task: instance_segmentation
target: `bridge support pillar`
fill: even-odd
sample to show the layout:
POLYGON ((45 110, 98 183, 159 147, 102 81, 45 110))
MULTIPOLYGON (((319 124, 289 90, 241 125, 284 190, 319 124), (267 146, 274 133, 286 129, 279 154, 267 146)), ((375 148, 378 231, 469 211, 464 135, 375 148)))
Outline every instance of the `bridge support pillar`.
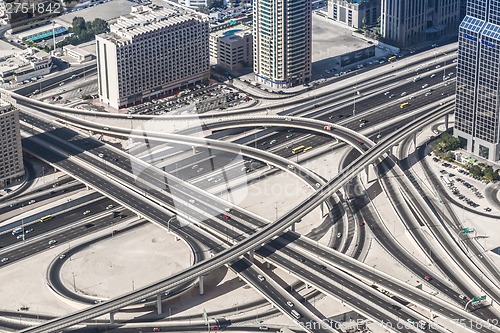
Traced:
POLYGON ((444 118, 444 120, 445 130, 447 131, 449 127, 449 114, 446 114, 444 118))
POLYGON ((253 250, 251 250, 248 252, 249 256, 249 261, 253 263, 254 261, 254 254, 253 250))
POLYGON ((417 132, 414 132, 412 136, 413 145, 414 145, 416 151, 417 143, 417 132))
POLYGON ((290 229, 291 231, 295 232, 295 222, 291 225, 290 229))
POLYGON ((376 178, 373 165, 372 164, 368 164, 370 165, 365 166, 364 170, 363 177, 361 177, 362 181, 367 185, 369 184, 376 179, 376 178))
POLYGON ((266 264, 266 268, 269 269, 271 268, 271 266, 269 261, 267 261, 266 264))
POLYGON ((161 294, 157 294, 156 299, 157 314, 162 314, 162 303, 161 294))
POLYGON ((115 324, 114 315, 115 313, 114 312, 110 312, 110 324, 113 325, 115 324))
POLYGON ((194 146, 192 146, 193 155, 197 154, 196 153, 196 147, 194 146))
POLYGON ((204 277, 202 274, 199 278, 199 283, 198 281, 199 287, 199 294, 202 295, 204 294, 204 277))

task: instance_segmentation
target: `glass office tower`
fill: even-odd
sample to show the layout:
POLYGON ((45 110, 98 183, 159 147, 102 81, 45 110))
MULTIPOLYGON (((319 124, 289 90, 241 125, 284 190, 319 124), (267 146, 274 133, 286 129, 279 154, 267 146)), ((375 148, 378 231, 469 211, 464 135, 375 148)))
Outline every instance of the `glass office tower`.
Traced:
POLYGON ((253 0, 254 56, 254 70, 256 81, 277 88, 285 88, 306 82, 310 79, 311 70, 312 17, 311 0, 253 0))
POLYGON ((457 85, 454 135, 459 138, 466 149, 477 156, 493 161, 498 161, 500 157, 500 125, 499 121, 500 115, 499 93, 500 71, 500 2, 491 0, 469 0, 467 6, 467 14, 459 27, 459 41, 457 75, 457 85))

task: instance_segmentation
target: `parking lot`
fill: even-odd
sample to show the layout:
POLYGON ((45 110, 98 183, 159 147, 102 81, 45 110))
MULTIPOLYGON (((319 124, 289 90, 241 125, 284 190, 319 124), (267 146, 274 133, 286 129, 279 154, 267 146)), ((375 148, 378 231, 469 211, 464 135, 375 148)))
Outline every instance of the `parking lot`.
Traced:
POLYGON ((481 209, 487 212, 491 212, 491 209, 485 201, 483 193, 484 182, 479 179, 475 179, 467 170, 463 169, 456 165, 443 161, 437 157, 433 157, 433 161, 442 168, 439 170, 441 180, 455 197, 471 207, 481 209))
POLYGON ((251 97, 232 88, 217 84, 213 85, 197 85, 193 88, 182 91, 173 96, 153 100, 127 109, 128 114, 153 115, 178 114, 189 113, 203 113, 216 110, 223 110, 228 108, 237 106, 243 103, 251 101, 251 97))

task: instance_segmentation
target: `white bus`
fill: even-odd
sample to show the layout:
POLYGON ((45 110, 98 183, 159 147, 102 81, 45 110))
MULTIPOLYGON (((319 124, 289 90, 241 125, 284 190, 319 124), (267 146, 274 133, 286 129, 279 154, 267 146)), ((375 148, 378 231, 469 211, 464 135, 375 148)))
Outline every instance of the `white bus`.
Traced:
POLYGON ((24 228, 21 227, 17 228, 12 231, 12 235, 17 235, 23 233, 23 229, 24 228))
POLYGON ((441 176, 441 180, 449 187, 450 187, 454 184, 453 183, 449 178, 445 176, 441 176))

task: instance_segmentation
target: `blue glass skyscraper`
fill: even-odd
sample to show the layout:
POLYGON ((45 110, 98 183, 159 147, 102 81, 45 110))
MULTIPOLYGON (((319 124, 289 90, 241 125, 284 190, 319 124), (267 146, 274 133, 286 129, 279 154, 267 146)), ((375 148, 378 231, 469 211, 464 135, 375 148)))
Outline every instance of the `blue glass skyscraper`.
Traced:
POLYGON ((467 14, 460 25, 459 34, 456 105, 454 135, 458 137, 467 150, 476 155, 492 161, 498 161, 500 157, 500 105, 499 101, 500 85, 500 0, 469 0, 467 4, 467 14))

